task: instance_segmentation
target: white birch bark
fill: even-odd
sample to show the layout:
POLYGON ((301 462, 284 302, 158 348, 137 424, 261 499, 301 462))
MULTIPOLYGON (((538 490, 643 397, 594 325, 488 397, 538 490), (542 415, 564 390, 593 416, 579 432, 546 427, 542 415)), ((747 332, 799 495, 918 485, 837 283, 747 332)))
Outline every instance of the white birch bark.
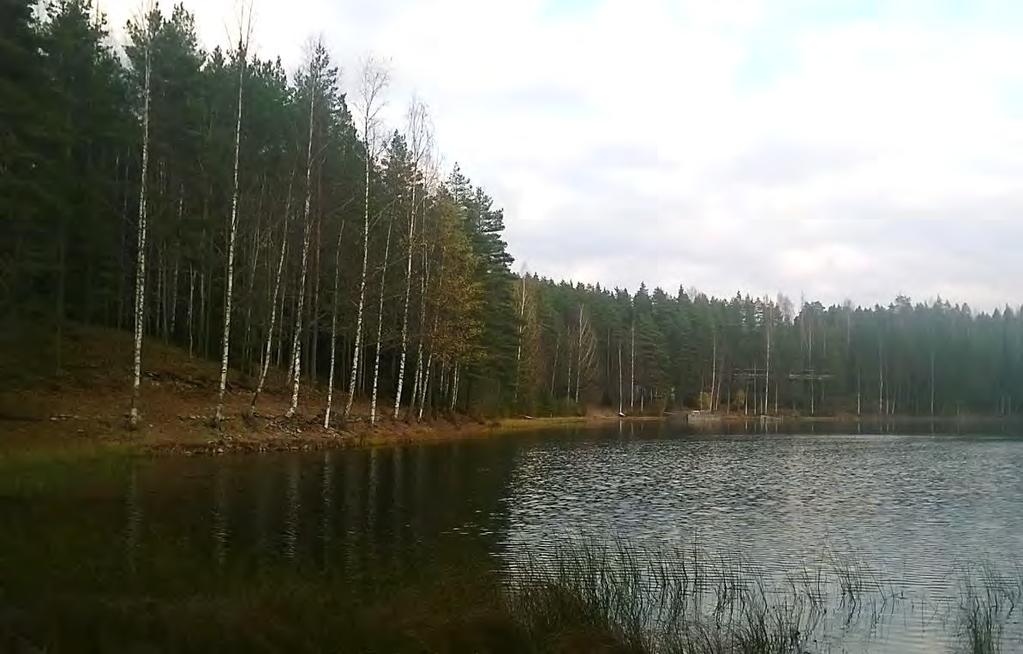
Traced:
MULTIPOLYGON (((765 324, 766 336, 765 378, 764 389, 764 414, 768 414, 770 372, 771 354, 771 316, 769 314, 765 324)), ((765 303, 769 312, 771 307, 765 303)))
POLYGON ((133 429, 137 428, 140 420, 139 409, 141 370, 141 355, 144 323, 147 233, 147 215, 146 198, 149 150, 149 128, 151 89, 151 61, 152 29, 148 11, 143 18, 146 37, 145 54, 142 158, 139 202, 134 319, 133 362, 133 376, 131 400, 129 416, 129 427, 133 429))
MULTIPOLYGON (((177 319, 180 254, 181 250, 180 245, 176 243, 173 269, 171 299, 170 328, 170 333, 172 339, 176 336, 177 319)), ((182 219, 183 209, 183 184, 179 188, 179 197, 177 213, 177 224, 180 225, 182 219)))
POLYGON ((630 412, 634 411, 635 399, 635 320, 633 319, 631 330, 630 371, 630 412))
MULTIPOLYGON (((426 107, 420 102, 413 100, 408 111, 408 140, 410 145, 412 170, 410 187, 411 199, 407 237, 406 282, 402 319, 401 342, 397 384, 393 414, 393 418, 397 420, 399 414, 407 360, 409 314, 411 297, 415 226, 416 222, 418 177, 419 169, 431 140, 427 122, 426 107)), ((414 387, 412 402, 414 406, 416 388, 414 387)))
POLYGON ((618 369, 619 403, 619 410, 618 412, 619 416, 623 416, 623 390, 622 367, 622 352, 621 343, 619 340, 618 347, 618 369))
POLYGON ((453 414, 456 408, 458 393, 459 379, 460 373, 458 364, 456 363, 454 367, 452 387, 449 409, 453 414))
POLYGON ((521 360, 522 342, 524 331, 524 323, 523 325, 526 294, 525 276, 527 276, 524 269, 521 278, 521 290, 520 309, 516 355, 516 377, 514 393, 514 400, 517 404, 519 395, 519 388, 521 384, 521 360))
POLYGON ((717 365, 717 347, 716 330, 712 330, 712 374, 710 398, 710 410, 713 412, 715 408, 717 374, 718 374, 717 365))
POLYGON ((288 225, 290 217, 292 194, 292 184, 289 180, 289 185, 282 231, 280 251, 270 305, 271 309, 270 320, 266 335, 265 345, 258 382, 250 404, 250 414, 254 413, 255 407, 264 386, 270 363, 274 329, 276 323, 278 302, 287 247, 288 225))
POLYGON ((309 126, 307 148, 307 162, 305 180, 305 194, 303 216, 303 238, 297 304, 291 355, 292 377, 292 395, 290 405, 284 417, 291 418, 297 411, 300 387, 302 314, 303 314, 308 261, 309 237, 309 222, 311 194, 312 150, 314 131, 314 111, 318 71, 315 49, 310 55, 309 88, 309 126))
POLYGON ((428 356, 426 361, 423 381, 421 391, 421 399, 418 412, 418 421, 421 422, 424 414, 425 406, 427 399, 432 366, 433 352, 431 351, 428 356))
POLYGON ((228 239, 222 344, 221 364, 217 404, 213 423, 218 427, 223 419, 223 408, 228 370, 233 297, 234 259, 239 193, 240 134, 243 111, 243 96, 248 44, 248 34, 243 30, 239 36, 237 55, 239 68, 236 123, 234 146, 233 177, 231 212, 228 230, 228 239))
POLYGON ((935 414, 935 353, 932 345, 932 348, 930 354, 930 416, 933 418, 935 414))
POLYGON ((426 334, 427 314, 426 290, 430 279, 430 268, 426 242, 424 237, 422 246, 423 273, 420 280, 420 306, 419 327, 420 333, 417 342, 416 370, 414 378, 414 384, 409 406, 409 417, 415 415, 415 408, 425 375, 423 368, 424 342, 426 334))
POLYGON ((558 361, 560 350, 560 338, 556 338, 556 344, 555 353, 551 370, 551 378, 550 395, 553 400, 555 397, 556 377, 558 361))
POLYGON ((334 283, 334 292, 332 306, 330 358, 328 381, 328 387, 324 419, 324 428, 329 430, 332 405, 335 373, 337 330, 337 310, 340 294, 340 254, 344 224, 343 220, 340 226, 335 250, 334 283))
POLYGON ((344 414, 345 420, 349 417, 352 410, 359 370, 360 356, 362 345, 366 283, 369 250, 368 243, 370 200, 370 174, 374 156, 375 134, 377 129, 378 115, 381 108, 381 97, 388 83, 388 73, 370 57, 363 64, 361 82, 359 90, 359 100, 362 123, 365 162, 364 177, 364 207, 362 261, 356 319, 356 329, 348 394, 344 414))
MULTIPOLYGON (((421 421, 424 413, 425 407, 428 397, 434 352, 432 341, 438 330, 440 312, 439 308, 434 311, 433 325, 429 333, 431 340, 431 344, 426 361, 424 377, 421 390, 421 398, 418 416, 418 420, 421 421)), ((442 248, 440 262, 437 275, 437 287, 442 288, 444 269, 444 256, 442 248)))
POLYGON ((583 307, 580 303, 579 312, 578 329, 577 365, 576 370, 575 403, 578 405, 580 397, 581 378, 583 359, 583 307))
POLYGON ((189 287, 187 313, 188 319, 188 350, 189 358, 193 357, 193 336, 194 332, 193 325, 194 296, 195 278, 195 272, 193 264, 189 262, 189 287))
POLYGON ((388 224, 383 261, 380 278, 380 288, 378 308, 378 318, 372 387, 370 414, 370 425, 374 426, 376 422, 376 407, 377 403, 381 348, 382 344, 382 329, 384 317, 383 313, 385 293, 386 272, 388 264, 390 243, 392 230, 392 224, 388 224))
POLYGON ((393 413, 393 417, 396 421, 399 415, 404 379, 407 355, 409 312, 411 296, 412 270, 414 243, 413 243, 416 209, 415 205, 416 199, 416 183, 415 174, 413 173, 411 196, 412 208, 409 214, 409 226, 407 239, 406 283, 402 319, 401 340, 398 376, 393 413))
POLYGON ((567 368, 566 373, 566 403, 570 402, 572 396, 571 392, 572 386, 572 363, 571 340, 570 330, 566 327, 566 364, 567 368))
POLYGON ((878 369, 879 381, 878 404, 878 414, 881 415, 884 413, 884 382, 883 359, 883 346, 881 341, 879 341, 878 350, 878 369))

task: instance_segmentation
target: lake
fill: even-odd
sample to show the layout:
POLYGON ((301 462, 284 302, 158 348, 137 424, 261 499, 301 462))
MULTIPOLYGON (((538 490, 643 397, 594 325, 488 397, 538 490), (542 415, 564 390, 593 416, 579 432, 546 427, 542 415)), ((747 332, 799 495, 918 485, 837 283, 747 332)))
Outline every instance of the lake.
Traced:
MULTIPOLYGON (((824 586, 809 652, 929 652, 962 650, 964 587, 1019 587, 1023 531, 1023 440, 1018 433, 856 433, 856 427, 816 426, 817 432, 713 433, 666 422, 623 424, 601 429, 567 429, 447 442, 305 453, 24 463, 5 473, 0 498, 0 629, 29 634, 28 641, 62 652, 89 630, 89 620, 109 621, 138 644, 161 642, 168 618, 158 603, 172 597, 189 605, 223 596, 275 596, 307 579, 332 578, 355 597, 372 596, 374 602, 407 584, 445 576, 452 570, 491 571, 512 579, 526 557, 539 560, 567 542, 626 544, 649 557, 673 548, 702 552, 721 572, 736 562, 778 588, 793 588, 792 580, 823 572, 824 586)), ((1002 604, 996 612, 1004 651, 1023 650, 1023 632, 1017 607, 1002 604)), ((100 652, 108 642, 96 638, 79 641, 100 652)))

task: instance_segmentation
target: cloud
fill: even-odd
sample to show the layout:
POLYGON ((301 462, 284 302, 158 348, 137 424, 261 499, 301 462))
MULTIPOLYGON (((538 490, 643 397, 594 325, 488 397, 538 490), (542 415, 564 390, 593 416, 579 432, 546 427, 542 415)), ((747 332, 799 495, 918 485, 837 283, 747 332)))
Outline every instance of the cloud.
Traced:
MULTIPOLYGON (((307 34, 322 32, 344 70, 368 50, 390 58, 395 69, 389 117, 396 125, 413 90, 430 103, 446 162, 457 161, 505 207, 509 246, 534 272, 633 288, 642 280, 672 290, 683 284, 719 294, 782 292, 830 301, 885 302, 899 292, 922 298, 939 296, 987 307, 1023 299, 1013 283, 1023 271, 1016 253, 1023 196, 1023 4, 996 0, 973 3, 821 3, 804 0, 525 0, 505 3, 446 0, 334 3, 326 0, 295 0, 289 3, 259 3, 256 38, 262 55, 281 53, 288 65, 297 64, 307 34)), ((198 15, 204 39, 222 41, 233 4, 227 0, 185 0, 198 15)), ((106 0, 104 8, 124 16, 129 2, 106 0)))

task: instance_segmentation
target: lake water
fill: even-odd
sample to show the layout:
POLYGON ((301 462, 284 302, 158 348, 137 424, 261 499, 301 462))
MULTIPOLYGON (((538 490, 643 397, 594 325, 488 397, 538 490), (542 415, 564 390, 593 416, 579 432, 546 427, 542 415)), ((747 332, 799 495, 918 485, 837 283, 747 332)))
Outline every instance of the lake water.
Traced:
MULTIPOLYGON (((826 601, 811 652, 930 652, 962 649, 960 621, 964 578, 1018 586, 1023 549, 1023 440, 1016 434, 860 434, 830 426, 825 433, 707 433, 668 423, 631 423, 605 429, 549 431, 478 440, 308 453, 108 461, 21 469, 5 480, 0 501, 0 621, 34 623, 48 602, 104 596, 113 588, 135 588, 159 595, 227 579, 237 588, 269 567, 284 575, 332 574, 372 586, 375 572, 386 569, 399 582, 405 574, 429 575, 432 567, 459 560, 499 570, 513 570, 526 554, 540 555, 567 541, 624 542, 650 553, 673 547, 696 547, 720 561, 739 561, 778 585, 808 570, 823 570, 833 585, 840 569, 854 569, 861 585, 851 602, 836 585, 826 601)), ((1002 605, 999 610, 1003 651, 1023 651, 1019 609, 1002 605)))

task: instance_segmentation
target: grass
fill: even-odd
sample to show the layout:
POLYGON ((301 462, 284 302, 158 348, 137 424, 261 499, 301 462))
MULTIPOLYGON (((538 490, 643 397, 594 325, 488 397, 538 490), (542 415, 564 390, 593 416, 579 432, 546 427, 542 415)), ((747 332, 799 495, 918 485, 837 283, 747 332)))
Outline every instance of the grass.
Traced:
MULTIPOLYGON (((874 632, 880 622, 891 616, 904 594, 886 583, 857 556, 828 553, 821 565, 787 575, 781 584, 744 561, 710 555, 697 548, 644 549, 618 542, 610 545, 574 541, 514 563, 506 595, 507 608, 535 653, 589 651, 643 654, 796 654, 817 651, 828 635, 825 620, 829 610, 839 609, 841 628, 874 632)), ((1016 619, 1023 599, 1023 570, 1011 575, 998 574, 990 564, 959 571, 959 595, 949 618, 957 631, 945 633, 960 652, 991 654, 1020 646, 1019 640, 1010 641, 1005 627, 1016 619)))
POLYGON ((783 654, 803 651, 806 637, 813 633, 822 612, 803 590, 778 594, 752 566, 727 559, 713 559, 698 549, 644 550, 620 542, 609 546, 587 543, 565 544, 543 557, 530 556, 517 566, 508 589, 508 608, 527 635, 534 652, 600 651, 629 653, 702 654, 746 653, 783 654))
POLYGON ((973 654, 993 654, 1003 651, 1005 626, 1015 615, 1023 598, 1023 571, 1017 568, 1015 575, 1009 576, 998 573, 991 565, 983 565, 976 571, 968 571, 962 576, 958 610, 959 635, 963 651, 973 654))
MULTIPOLYGON (((124 574, 120 551, 105 554, 111 540, 97 533, 94 540, 63 551, 39 551, 40 560, 68 561, 79 555, 74 575, 35 566, 8 567, 0 576, 0 651, 95 652, 113 651, 256 652, 417 652, 669 654, 803 654, 828 651, 827 640, 875 623, 894 596, 858 558, 830 552, 820 562, 783 576, 767 573, 745 560, 709 553, 700 547, 644 547, 624 542, 569 541, 511 559, 502 573, 493 569, 482 552, 431 551, 420 564, 363 556, 322 564, 273 558, 238 559, 225 568, 182 556, 179 544, 159 538, 143 550, 137 571, 124 574)), ((1012 652, 1009 625, 1023 600, 1023 573, 1001 574, 991 565, 958 570, 962 581, 942 633, 964 653, 1012 652)), ((8 552, 11 561, 24 561, 37 548, 24 541, 25 552, 8 552)))

